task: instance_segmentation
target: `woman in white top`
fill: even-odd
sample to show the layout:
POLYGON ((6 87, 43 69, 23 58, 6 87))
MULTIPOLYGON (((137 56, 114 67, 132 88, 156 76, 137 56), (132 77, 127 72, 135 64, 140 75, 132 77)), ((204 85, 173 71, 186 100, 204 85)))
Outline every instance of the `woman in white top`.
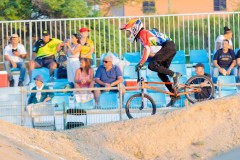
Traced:
POLYGON ((215 48, 214 53, 216 53, 216 51, 224 47, 222 45, 224 40, 227 39, 229 42, 229 49, 232 49, 233 51, 233 46, 232 42, 231 38, 232 40, 232 30, 230 29, 226 26, 224 28, 224 33, 223 35, 219 35, 215 41, 215 48))
POLYGON ((74 82, 74 81, 76 70, 80 67, 79 54, 80 56, 81 46, 79 43, 80 42, 80 38, 77 34, 73 34, 71 37, 71 43, 73 44, 70 44, 70 40, 67 41, 64 46, 64 53, 68 55, 67 66, 67 70, 68 82, 74 82))

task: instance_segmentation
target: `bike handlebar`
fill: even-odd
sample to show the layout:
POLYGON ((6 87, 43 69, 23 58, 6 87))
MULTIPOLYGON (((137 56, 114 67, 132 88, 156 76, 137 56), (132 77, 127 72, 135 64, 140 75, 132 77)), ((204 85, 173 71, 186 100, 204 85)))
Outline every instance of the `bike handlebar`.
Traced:
POLYGON ((137 71, 137 82, 142 81, 145 79, 142 77, 140 77, 140 71, 141 70, 137 71))

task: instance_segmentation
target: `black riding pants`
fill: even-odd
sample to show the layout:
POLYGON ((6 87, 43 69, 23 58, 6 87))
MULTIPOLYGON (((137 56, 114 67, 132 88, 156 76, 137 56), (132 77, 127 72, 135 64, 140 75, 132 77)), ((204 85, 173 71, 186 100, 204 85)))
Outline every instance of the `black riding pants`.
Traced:
MULTIPOLYGON (((171 76, 171 78, 174 74, 175 73, 171 70, 169 68, 170 65, 172 60, 176 53, 176 47, 173 41, 166 41, 162 46, 161 50, 155 54, 155 55, 149 63, 148 68, 153 71, 158 72, 158 77, 164 82, 170 82, 170 81, 167 75, 171 76)), ((171 93, 173 89, 172 86, 173 85, 168 85, 170 84, 166 85, 166 86, 171 93)))

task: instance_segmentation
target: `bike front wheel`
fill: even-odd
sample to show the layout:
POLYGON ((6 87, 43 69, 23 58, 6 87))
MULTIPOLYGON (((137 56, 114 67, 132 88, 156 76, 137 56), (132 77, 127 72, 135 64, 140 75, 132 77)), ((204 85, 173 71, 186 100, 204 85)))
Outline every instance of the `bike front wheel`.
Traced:
POLYGON ((186 94, 186 98, 190 101, 188 102, 194 103, 207 100, 213 99, 214 97, 215 90, 214 85, 210 78, 204 75, 198 76, 200 75, 196 75, 192 77, 186 82, 186 84, 185 89, 184 87, 186 94))
POLYGON ((125 110, 127 115, 129 119, 135 118, 146 117, 144 116, 154 115, 156 112, 156 105, 154 101, 149 95, 145 94, 144 93, 144 98, 142 98, 142 94, 140 92, 139 94, 135 94, 131 96, 128 100, 126 104, 125 110))

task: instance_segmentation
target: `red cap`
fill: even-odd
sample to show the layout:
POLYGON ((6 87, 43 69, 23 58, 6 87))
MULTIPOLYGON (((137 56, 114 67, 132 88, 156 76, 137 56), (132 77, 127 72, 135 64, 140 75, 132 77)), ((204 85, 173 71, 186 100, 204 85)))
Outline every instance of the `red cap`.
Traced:
POLYGON ((79 31, 80 33, 88 31, 86 32, 90 32, 90 30, 86 28, 81 28, 79 31))

